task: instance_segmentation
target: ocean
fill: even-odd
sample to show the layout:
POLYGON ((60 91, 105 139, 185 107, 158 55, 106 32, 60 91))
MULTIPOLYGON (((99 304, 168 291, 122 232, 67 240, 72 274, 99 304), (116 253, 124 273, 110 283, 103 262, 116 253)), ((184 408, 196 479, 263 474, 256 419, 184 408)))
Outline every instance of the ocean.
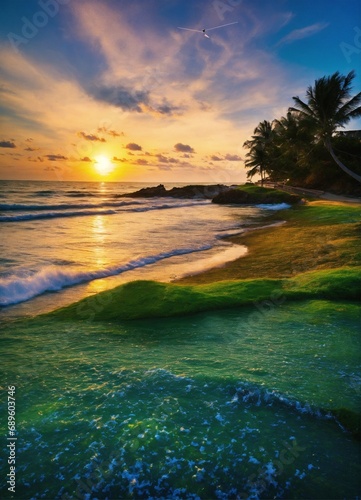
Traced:
POLYGON ((143 184, 2 181, 0 193, 1 266, 0 277, 0 340, 2 395, 0 409, 1 420, 0 498, 37 499, 188 499, 199 500, 226 499, 306 498, 331 499, 360 497, 360 451, 359 444, 329 412, 337 408, 359 413, 361 386, 360 367, 359 306, 346 302, 311 301, 298 303, 285 302, 272 308, 252 307, 196 314, 186 317, 114 322, 50 321, 37 315, 137 278, 171 281, 245 255, 246 247, 230 244, 224 237, 264 224, 271 210, 277 210, 280 223, 286 206, 235 207, 214 205, 208 200, 155 199, 123 198, 118 195, 142 188, 143 184), (11 492, 7 419, 9 386, 16 403, 16 464, 15 495, 11 492))
POLYGON ((2 235, 0 250, 0 307, 26 303, 21 307, 7 309, 6 314, 32 314, 57 307, 124 282, 136 279, 160 279, 169 281, 188 273, 196 272, 239 257, 245 250, 242 246, 231 245, 222 239, 225 235, 239 233, 268 210, 250 207, 242 209, 215 205, 209 200, 197 200, 166 198, 124 198, 119 195, 135 191, 145 186, 141 184, 109 183, 23 182, 3 181, 0 190, 0 230, 2 235))

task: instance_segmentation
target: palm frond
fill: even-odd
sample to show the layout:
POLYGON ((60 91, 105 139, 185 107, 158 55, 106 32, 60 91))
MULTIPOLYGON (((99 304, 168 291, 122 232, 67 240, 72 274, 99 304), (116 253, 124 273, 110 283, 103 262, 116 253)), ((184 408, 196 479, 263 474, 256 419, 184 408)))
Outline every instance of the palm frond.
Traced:
POLYGON ((298 113, 300 113, 305 116, 310 117, 314 117, 314 112, 312 108, 307 104, 302 101, 298 96, 292 97, 295 102, 295 106, 297 107, 289 107, 288 111, 298 113))
POLYGON ((346 116, 351 114, 352 113, 356 112, 357 113, 350 117, 357 117, 360 115, 356 114, 361 112, 360 103, 361 105, 361 92, 357 94, 351 99, 340 107, 337 113, 341 118, 342 114, 346 116))

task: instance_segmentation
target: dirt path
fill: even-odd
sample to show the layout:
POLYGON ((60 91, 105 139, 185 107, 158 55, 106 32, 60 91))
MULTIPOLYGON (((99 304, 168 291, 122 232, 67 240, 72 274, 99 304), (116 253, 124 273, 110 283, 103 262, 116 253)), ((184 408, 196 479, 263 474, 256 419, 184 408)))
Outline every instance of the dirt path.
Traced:
POLYGON ((322 199, 323 199, 331 201, 337 201, 351 203, 357 203, 361 204, 361 198, 357 198, 351 197, 341 196, 330 193, 324 192, 325 193, 319 197, 322 199))
POLYGON ((315 197, 315 198, 327 200, 332 201, 336 201, 350 203, 356 203, 361 204, 361 198, 355 197, 349 197, 326 192, 319 190, 302 188, 280 184, 274 183, 265 183, 263 187, 270 187, 276 189, 282 190, 296 194, 315 197))

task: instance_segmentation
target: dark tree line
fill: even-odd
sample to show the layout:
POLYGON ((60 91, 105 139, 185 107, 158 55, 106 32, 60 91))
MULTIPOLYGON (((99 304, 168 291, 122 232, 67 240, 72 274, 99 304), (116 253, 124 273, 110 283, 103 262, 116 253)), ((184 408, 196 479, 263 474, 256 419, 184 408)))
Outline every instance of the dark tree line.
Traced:
POLYGON ((294 106, 289 108, 287 115, 271 122, 264 120, 255 128, 252 138, 243 144, 248 151, 244 167, 248 169, 247 177, 251 178, 256 174, 260 174, 262 183, 266 178, 275 182, 286 182, 293 185, 323 189, 332 189, 341 191, 356 192, 360 189, 361 177, 361 133, 339 132, 338 129, 344 127, 350 120, 361 116, 361 92, 351 97, 352 82, 356 74, 352 70, 346 77, 337 72, 330 76, 316 80, 313 87, 309 86, 306 92, 306 102, 302 101, 298 96, 293 97, 294 106))

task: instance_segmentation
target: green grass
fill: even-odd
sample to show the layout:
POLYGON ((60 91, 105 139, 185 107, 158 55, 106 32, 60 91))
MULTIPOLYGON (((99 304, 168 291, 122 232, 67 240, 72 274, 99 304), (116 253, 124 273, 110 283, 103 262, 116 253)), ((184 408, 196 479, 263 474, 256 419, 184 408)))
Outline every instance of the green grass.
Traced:
POLYGON ((286 282, 284 286, 285 290, 290 297, 294 294, 303 298, 306 294, 311 298, 315 297, 320 298, 326 298, 330 300, 337 300, 341 299, 348 300, 359 300, 361 297, 361 268, 344 268, 329 270, 313 271, 298 275, 286 282))
POLYGON ((361 267, 357 268, 345 268, 304 273, 293 278, 285 279, 256 279, 215 283, 208 285, 182 285, 156 282, 152 281, 135 281, 84 299, 74 304, 60 309, 46 315, 50 319, 111 321, 161 317, 181 316, 203 311, 236 307, 247 306, 264 301, 271 301, 276 305, 287 299, 292 300, 327 299, 358 300, 360 296, 361 274, 361 267))
MULTIPOLYGON (((282 217, 288 220, 283 226, 249 232, 233 240, 248 246, 249 252, 247 256, 223 267, 172 284, 149 281, 135 281, 101 293, 46 315, 50 318, 80 320, 96 320, 105 321, 178 316, 209 310, 251 305, 256 302, 279 297, 295 300, 322 298, 333 300, 359 300, 361 287, 361 257, 359 232, 361 211, 361 206, 318 201, 282 212, 282 217)), ((269 223, 281 215, 276 214, 269 216, 269 223)), ((244 186, 252 190, 263 189, 256 186, 244 186)))
POLYGON ((280 190, 279 190, 252 185, 241 185, 236 188, 221 194, 220 197, 216 197, 214 201, 216 203, 220 201, 224 203, 258 204, 263 203, 281 203, 298 204, 302 198, 298 195, 280 190))
MULTIPOLYGON (((249 194, 260 196, 260 197, 268 195, 277 195, 277 197, 284 198, 285 200, 289 199, 290 195, 288 192, 283 191, 271 188, 269 188, 253 185, 242 185, 237 188, 237 189, 241 191, 243 191, 249 194)), ((297 196, 291 195, 295 198, 300 198, 297 196)))
POLYGON ((361 205, 342 204, 333 202, 315 201, 302 206, 296 206, 290 209, 271 214, 262 224, 266 224, 283 220, 287 222, 283 225, 250 232, 228 239, 232 242, 248 246, 248 254, 244 257, 228 264, 223 267, 210 270, 202 274, 184 278, 178 281, 184 284, 202 284, 225 280, 234 280, 256 278, 279 278, 290 277, 309 270, 335 269, 344 266, 361 266, 361 250, 360 231, 361 205))
MULTIPOLYGON (((274 222, 280 216, 288 221, 281 226, 249 232, 232 240, 248 246, 249 251, 246 256, 221 268, 181 280, 176 284, 142 281, 131 282, 111 290, 100 293, 49 314, 49 318, 80 320, 96 320, 105 321, 178 316, 209 310, 251 305, 256 302, 279 297, 295 300, 322 298, 333 300, 360 300, 361 245, 359 236, 361 209, 360 205, 352 205, 317 201, 269 216, 268 222, 274 222)), ((251 190, 263 189, 256 186, 243 186, 251 190)))

